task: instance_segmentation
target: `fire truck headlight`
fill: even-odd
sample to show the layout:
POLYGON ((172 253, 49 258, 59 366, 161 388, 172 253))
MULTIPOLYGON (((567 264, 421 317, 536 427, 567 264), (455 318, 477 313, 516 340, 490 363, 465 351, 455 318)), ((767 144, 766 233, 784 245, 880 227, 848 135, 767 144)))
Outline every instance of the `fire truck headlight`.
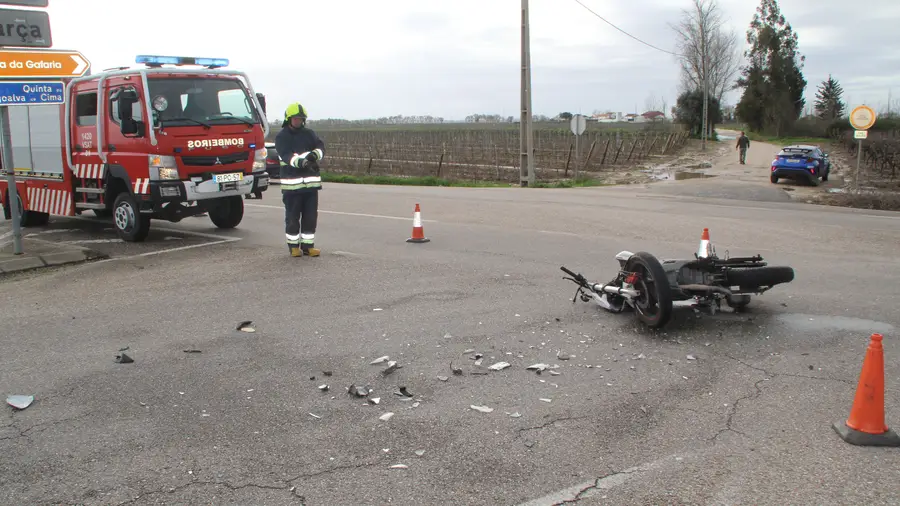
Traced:
POLYGON ((151 180, 178 180, 179 176, 177 167, 174 156, 166 155, 149 155, 148 159, 149 169, 149 175, 151 180))
POLYGON ((265 171, 266 167, 267 148, 263 148, 255 151, 254 160, 252 168, 252 172, 258 172, 265 171))

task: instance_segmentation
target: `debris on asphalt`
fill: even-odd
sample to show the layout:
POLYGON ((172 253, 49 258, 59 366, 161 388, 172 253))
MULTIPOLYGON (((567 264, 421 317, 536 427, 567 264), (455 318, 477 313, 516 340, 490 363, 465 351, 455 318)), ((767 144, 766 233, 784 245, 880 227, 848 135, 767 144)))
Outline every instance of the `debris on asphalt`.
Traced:
POLYGON ((494 364, 488 368, 495 371, 499 371, 503 369, 507 368, 511 366, 512 365, 507 362, 502 361, 494 364))
POLYGON ((545 398, 540 398, 539 400, 544 402, 551 403, 552 401, 551 399, 545 398))
POLYGON ((317 419, 321 419, 321 416, 319 416, 313 413, 309 412, 308 414, 313 417, 317 419))
POLYGON ((522 416, 520 413, 516 412, 515 412, 511 414, 508 413, 510 417, 514 418, 518 418, 522 416))
POLYGON ((398 392, 394 392, 395 395, 402 397, 406 397, 410 398, 414 396, 412 394, 408 392, 407 388, 404 386, 400 386, 398 392))
POLYGON ((134 361, 132 358, 123 352, 118 355, 116 355, 115 362, 118 363, 124 364, 133 363, 134 361))
POLYGON ((388 361, 390 357, 388 356, 384 356, 377 358, 370 362, 370 365, 375 365, 388 361))
POLYGON ((375 397, 373 398, 369 398, 368 401, 370 404, 377 405, 380 403, 380 397, 375 397))
POLYGON ((475 353, 472 358, 472 359, 477 361, 478 360, 483 358, 483 354, 481 353, 475 353))
POLYGON ((694 355, 690 355, 690 354, 686 356, 686 359, 690 361, 696 360, 696 357, 694 355))
POLYGON ((415 454, 420 457, 424 455, 425 451, 426 450, 417 450, 416 449, 415 454))
POLYGON ((24 410, 32 404, 34 400, 34 395, 9 395, 7 398, 7 404, 19 410, 24 410))
POLYGON ((188 353, 193 354, 195 353, 198 354, 203 352, 201 350, 193 349, 187 349, 183 350, 184 353, 188 353))
POLYGON ((392 412, 387 412, 380 416, 379 419, 382 421, 387 421, 391 419, 394 415, 394 413, 392 412))
POLYGON ((549 368, 549 365, 544 363, 538 363, 527 367, 526 369, 529 370, 534 370, 538 372, 540 372, 549 368))
POLYGON ((390 361, 386 369, 382 371, 382 375, 386 376, 389 375, 399 368, 402 368, 402 366, 398 365, 396 361, 390 361))
POLYGON ((321 391, 326 392, 330 389, 329 385, 325 384, 321 384, 323 385, 319 385, 318 388, 321 391))
POLYGON ((243 321, 237 326, 236 330, 244 332, 251 333, 255 332, 255 328, 252 327, 252 321, 243 321))
POLYGON ((130 348, 129 346, 125 346, 125 347, 119 349, 118 351, 121 352, 129 350, 130 348))
POLYGON ((572 359, 570 354, 558 352, 557 354, 557 358, 560 360, 564 360, 564 361, 572 359))
POLYGON ((348 393, 355 396, 360 397, 366 397, 370 394, 370 389, 363 387, 359 387, 352 383, 348 389, 348 393))
POLYGON ((447 339, 451 339, 452 337, 452 335, 448 332, 449 333, 445 333, 444 338, 447 339))
POLYGON ((463 353, 464 355, 472 353, 476 352, 475 351, 474 349, 466 349, 463 353))
POLYGON ((323 375, 327 377, 331 377, 333 373, 331 372, 333 371, 323 371, 323 375))
POLYGON ((463 374, 463 370, 460 368, 454 368, 451 360, 450 365, 450 367, 453 374, 454 375, 461 375, 463 374))
POLYGON ((390 466, 390 469, 408 469, 408 466, 404 464, 397 464, 390 466))
POLYGON ((489 413, 493 411, 495 409, 486 406, 482 406, 470 405, 470 408, 477 411, 484 413, 489 413))
POLYGON ((449 378, 445 376, 439 376, 441 375, 437 376, 437 379, 441 381, 445 382, 449 380, 449 378))

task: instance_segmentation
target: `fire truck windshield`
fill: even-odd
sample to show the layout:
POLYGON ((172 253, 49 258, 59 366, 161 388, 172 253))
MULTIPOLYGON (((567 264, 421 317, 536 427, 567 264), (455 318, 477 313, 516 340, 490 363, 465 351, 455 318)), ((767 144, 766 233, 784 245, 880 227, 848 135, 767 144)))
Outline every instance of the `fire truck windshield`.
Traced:
POLYGON ((176 126, 230 124, 240 123, 251 124, 259 123, 260 119, 246 90, 238 80, 226 78, 200 78, 192 77, 170 78, 154 78, 148 76, 149 92, 154 118, 154 126, 172 127, 176 126))

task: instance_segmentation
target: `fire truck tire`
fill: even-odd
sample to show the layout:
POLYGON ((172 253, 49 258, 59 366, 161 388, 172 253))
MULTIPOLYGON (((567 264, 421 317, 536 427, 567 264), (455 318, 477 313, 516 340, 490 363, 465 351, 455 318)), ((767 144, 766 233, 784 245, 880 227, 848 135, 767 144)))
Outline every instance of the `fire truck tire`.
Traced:
MULTIPOLYGON (((34 211, 25 211, 21 199, 17 194, 17 201, 20 218, 20 224, 23 228, 45 226, 49 221, 49 213, 38 212, 34 211)), ((10 200, 8 190, 4 196, 4 214, 9 217, 6 219, 11 219, 11 211, 9 207, 10 200)))
POLYGON ((120 192, 116 198, 113 207, 113 214, 115 229, 118 236, 126 242, 141 242, 145 240, 150 230, 150 217, 139 213, 137 204, 133 196, 128 192, 120 192))
POLYGON ((211 221, 216 227, 224 229, 229 229, 237 227, 242 220, 244 212, 244 204, 242 196, 232 196, 218 199, 214 204, 209 207, 208 212, 211 221))

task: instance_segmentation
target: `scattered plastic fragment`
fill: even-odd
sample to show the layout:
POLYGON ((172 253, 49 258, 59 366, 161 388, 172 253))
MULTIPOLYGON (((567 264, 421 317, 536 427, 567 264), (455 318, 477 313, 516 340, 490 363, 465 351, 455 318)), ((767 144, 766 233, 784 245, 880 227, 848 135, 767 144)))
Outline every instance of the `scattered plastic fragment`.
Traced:
POLYGON ((379 419, 383 421, 387 421, 391 419, 394 415, 394 413, 392 412, 388 412, 379 417, 379 419))
POLYGON ((463 370, 460 368, 454 368, 451 360, 450 367, 453 374, 454 375, 461 375, 463 374, 463 370))
POLYGON ((557 354, 557 358, 560 360, 570 360, 571 358, 570 354, 558 352, 557 354))
POLYGON ((526 369, 529 370, 535 370, 539 372, 545 370, 550 367, 548 366, 550 365, 542 363, 538 363, 527 367, 526 369))
POLYGON ((307 413, 311 416, 317 419, 321 419, 321 416, 319 416, 315 414, 310 412, 311 413, 307 413))
POLYGON ((118 355, 116 355, 115 362, 118 363, 124 364, 133 363, 134 361, 132 358, 123 352, 118 355))
POLYGON ((381 308, 374 308, 373 311, 383 311, 383 309, 381 308))
POLYGON ((495 409, 486 406, 482 406, 470 405, 470 408, 477 411, 484 413, 489 413, 493 411, 495 409))
POLYGON ((520 413, 516 412, 508 415, 513 418, 518 418, 522 416, 520 413))
POLYGON ((9 395, 7 398, 7 404, 17 409, 22 410, 27 408, 33 403, 34 399, 34 395, 9 395))
POLYGON ((693 355, 688 355, 687 354, 686 359, 690 361, 696 360, 696 357, 693 355))
POLYGON ((540 398, 539 400, 544 402, 551 403, 552 401, 551 399, 545 398, 540 398))
POLYGON ((376 405, 380 403, 380 397, 375 397, 373 398, 369 398, 368 401, 371 404, 376 405))
POLYGON ((370 392, 368 388, 362 387, 358 387, 355 385, 351 385, 348 389, 348 393, 355 396, 360 397, 364 397, 368 396, 370 392))
POLYGON ((389 356, 382 356, 370 362, 370 365, 374 365, 379 364, 385 362, 389 360, 389 356))
POLYGON ((255 328, 252 327, 252 321, 243 321, 237 326, 236 330, 251 333, 255 332, 255 328))
POLYGON ((462 353, 464 354, 468 354, 473 353, 476 351, 473 349, 467 349, 462 353))
POLYGON ((449 339, 453 337, 452 336, 449 332, 447 333, 445 333, 444 337, 445 339, 449 339))
POLYGON ((390 361, 386 369, 382 371, 382 375, 386 376, 389 375, 399 368, 402 368, 402 366, 398 365, 396 361, 390 361))
POLYGON ((326 392, 328 391, 330 387, 326 384, 323 384, 317 387, 321 391, 326 392))
POLYGON ((441 381, 445 382, 449 380, 449 378, 445 376, 437 376, 437 380, 438 379, 441 381))
POLYGON ((415 453, 418 456, 423 456, 425 452, 425 450, 416 450, 415 453))
POLYGON ((404 464, 397 464, 390 466, 390 469, 408 469, 408 466, 404 464))
POLYGON ((504 362, 503 361, 493 364, 488 368, 495 371, 499 371, 503 369, 507 368, 511 366, 508 362, 504 362))
MULTIPOLYGON (((553 370, 551 370, 550 373, 551 375, 556 376, 560 375, 561 373, 557 371, 553 370)), ((589 365, 588 367, 590 367, 589 365)))
POLYGON ((186 349, 182 351, 185 353, 196 353, 198 354, 203 352, 201 350, 191 349, 186 349))
POLYGON ((323 375, 329 377, 331 377, 333 373, 331 372, 333 371, 323 371, 323 375))
POLYGON ((407 397, 411 398, 412 394, 408 392, 408 391, 405 386, 399 386, 399 391, 394 393, 396 395, 402 397, 407 397))

